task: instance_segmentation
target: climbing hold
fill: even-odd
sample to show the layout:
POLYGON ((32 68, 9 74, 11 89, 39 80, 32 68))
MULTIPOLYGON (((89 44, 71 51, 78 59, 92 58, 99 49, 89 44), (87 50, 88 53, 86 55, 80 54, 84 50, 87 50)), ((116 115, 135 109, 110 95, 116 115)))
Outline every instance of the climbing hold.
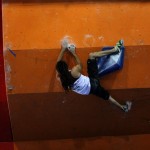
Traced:
POLYGON ((75 46, 74 44, 69 44, 68 43, 67 48, 70 52, 74 52, 76 47, 75 46))
POLYGON ((9 47, 8 49, 13 56, 16 57, 16 55, 14 51, 12 51, 9 47))

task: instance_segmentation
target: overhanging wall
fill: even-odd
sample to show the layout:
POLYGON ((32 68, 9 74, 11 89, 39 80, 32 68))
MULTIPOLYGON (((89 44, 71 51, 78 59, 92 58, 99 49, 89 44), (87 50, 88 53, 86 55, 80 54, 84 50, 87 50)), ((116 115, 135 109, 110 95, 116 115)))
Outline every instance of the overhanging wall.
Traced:
MULTIPOLYGON (((69 138, 89 136, 112 135, 120 135, 149 133, 149 108, 150 74, 149 67, 150 63, 149 58, 150 54, 149 31, 150 21, 147 19, 150 14, 150 3, 138 1, 103 1, 83 2, 41 1, 27 1, 23 3, 16 0, 4 1, 3 8, 4 49, 6 77, 6 81, 9 97, 10 112, 12 121, 14 140, 25 140, 46 139, 69 138), (59 52, 61 40, 66 36, 77 45, 77 51, 83 63, 84 68, 83 73, 86 73, 86 62, 89 52, 101 49, 103 46, 114 45, 118 39, 123 38, 126 46, 124 68, 120 71, 116 72, 105 77, 101 81, 102 85, 108 89, 116 99, 123 103, 127 98, 133 101, 133 108, 129 114, 125 114, 111 105, 92 96, 84 97, 72 94, 68 96, 62 93, 63 91, 56 77, 55 70, 55 63, 59 52), (116 121, 120 127, 118 134, 114 132, 107 133, 115 130, 115 122, 110 128, 111 120, 109 117, 116 121), (107 124, 101 124, 103 116, 108 116, 104 122, 107 124), (124 130, 124 122, 126 122, 126 128, 130 130, 124 130), (90 127, 86 126, 87 122, 90 127), (135 121, 137 128, 134 126, 135 121), (40 120, 44 120, 41 124, 40 120), (36 126, 34 127, 35 122, 36 126)), ((72 67, 73 62, 68 54, 66 57, 72 67)))

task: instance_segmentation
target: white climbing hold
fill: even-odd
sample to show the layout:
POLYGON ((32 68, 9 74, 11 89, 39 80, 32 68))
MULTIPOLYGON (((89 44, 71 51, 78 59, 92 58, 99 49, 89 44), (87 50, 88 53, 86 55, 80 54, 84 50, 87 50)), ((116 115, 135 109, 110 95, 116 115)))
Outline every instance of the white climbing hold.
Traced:
POLYGON ((74 44, 69 44, 68 43, 67 48, 70 52, 74 52, 76 47, 75 46, 74 44))

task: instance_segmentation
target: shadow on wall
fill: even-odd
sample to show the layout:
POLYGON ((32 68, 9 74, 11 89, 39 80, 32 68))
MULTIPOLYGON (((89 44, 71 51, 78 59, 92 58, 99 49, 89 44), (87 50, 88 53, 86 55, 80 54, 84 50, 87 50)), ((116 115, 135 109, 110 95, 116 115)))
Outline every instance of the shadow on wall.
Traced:
POLYGON ((121 0, 123 1, 117 0, 3 0, 3 3, 54 3, 58 2, 62 3, 67 2, 83 2, 83 3, 98 2, 106 3, 113 2, 148 2, 148 0, 121 0))

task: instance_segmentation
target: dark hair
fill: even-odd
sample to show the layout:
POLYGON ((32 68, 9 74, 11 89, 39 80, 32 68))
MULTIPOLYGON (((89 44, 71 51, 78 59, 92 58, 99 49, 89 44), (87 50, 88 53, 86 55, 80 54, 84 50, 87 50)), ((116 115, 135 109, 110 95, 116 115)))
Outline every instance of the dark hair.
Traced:
POLYGON ((70 90, 72 85, 74 82, 73 78, 70 73, 68 69, 68 66, 66 62, 61 60, 62 61, 58 61, 56 65, 56 69, 58 72, 60 76, 61 83, 65 91, 69 91, 70 90))

